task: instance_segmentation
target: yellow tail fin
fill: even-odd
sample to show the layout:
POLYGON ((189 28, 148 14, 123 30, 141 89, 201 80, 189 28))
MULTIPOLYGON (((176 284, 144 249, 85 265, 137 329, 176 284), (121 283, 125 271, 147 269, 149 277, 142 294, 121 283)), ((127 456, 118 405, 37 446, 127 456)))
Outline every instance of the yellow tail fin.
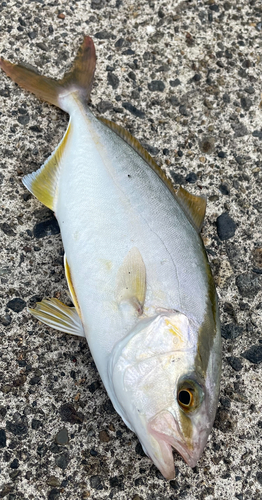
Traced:
POLYGON ((94 43, 90 37, 86 36, 77 54, 72 68, 70 72, 64 75, 62 79, 57 81, 51 78, 39 75, 37 72, 21 64, 14 64, 1 58, 0 61, 0 66, 10 78, 22 87, 38 96, 38 97, 67 111, 66 107, 64 107, 63 98, 71 92, 77 92, 81 99, 88 99, 90 95, 96 63, 96 59, 94 43))

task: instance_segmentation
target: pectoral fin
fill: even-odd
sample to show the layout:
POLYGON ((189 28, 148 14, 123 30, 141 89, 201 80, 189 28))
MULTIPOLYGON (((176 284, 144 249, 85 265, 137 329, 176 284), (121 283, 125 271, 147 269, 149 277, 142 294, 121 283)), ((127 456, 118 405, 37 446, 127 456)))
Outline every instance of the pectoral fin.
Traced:
POLYGON ((53 298, 44 300, 36 304, 36 309, 28 309, 31 314, 39 320, 45 324, 53 328, 69 334, 85 337, 83 327, 80 319, 75 308, 67 306, 57 299, 53 298))
POLYGON ((146 290, 146 271, 144 262, 140 252, 135 246, 128 253, 123 263, 118 272, 117 281, 117 299, 119 303, 124 302, 129 302, 136 309, 139 314, 142 314, 146 290))

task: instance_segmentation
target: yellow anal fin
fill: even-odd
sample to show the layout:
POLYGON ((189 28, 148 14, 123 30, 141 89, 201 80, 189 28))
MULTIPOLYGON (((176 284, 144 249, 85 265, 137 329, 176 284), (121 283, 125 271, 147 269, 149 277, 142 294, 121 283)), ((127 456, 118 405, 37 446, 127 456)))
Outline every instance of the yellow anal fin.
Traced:
POLYGON ((59 179, 62 166, 62 161, 65 150, 70 141, 70 137, 72 133, 72 126, 70 121, 67 130, 61 142, 52 154, 46 161, 37 171, 27 175, 23 179, 23 183, 27 188, 36 198, 53 211, 55 211, 56 201, 58 191, 59 179))
POLYGON ((53 328, 66 333, 74 335, 79 336, 85 337, 83 327, 80 319, 75 308, 67 306, 57 299, 53 298, 54 299, 46 299, 36 304, 36 309, 28 309, 31 314, 39 320, 45 324, 53 328))
POLYGON ((180 187, 176 195, 179 203, 183 209, 194 228, 199 232, 200 232, 204 220, 206 208, 206 198, 201 196, 197 196, 190 193, 186 190, 184 188, 180 187))
POLYGON ((136 309, 139 314, 142 314, 145 299, 146 287, 146 271, 144 262, 140 252, 135 246, 128 253, 124 260, 124 261, 118 272, 117 279, 117 300, 119 303, 124 302, 129 302, 136 309))
POLYGON ((81 314, 79 305, 76 294, 73 284, 71 274, 70 268, 67 261, 66 254, 64 254, 64 265, 66 278, 67 280, 68 286, 72 300, 79 317, 81 318, 81 314))

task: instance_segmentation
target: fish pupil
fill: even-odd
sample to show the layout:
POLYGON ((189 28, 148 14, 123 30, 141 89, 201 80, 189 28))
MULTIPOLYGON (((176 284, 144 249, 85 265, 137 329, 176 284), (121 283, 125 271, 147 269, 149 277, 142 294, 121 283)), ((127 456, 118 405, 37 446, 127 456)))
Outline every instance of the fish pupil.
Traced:
POLYGON ((178 398, 180 403, 185 406, 189 406, 189 405, 191 401, 191 396, 189 392, 190 391, 182 390, 179 393, 178 398))

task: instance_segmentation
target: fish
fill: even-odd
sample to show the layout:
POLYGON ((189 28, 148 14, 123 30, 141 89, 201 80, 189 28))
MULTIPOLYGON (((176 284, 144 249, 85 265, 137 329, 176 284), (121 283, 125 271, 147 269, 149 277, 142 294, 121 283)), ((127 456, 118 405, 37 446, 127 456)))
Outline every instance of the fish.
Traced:
POLYGON ((42 76, 30 67, 0 59, 0 67, 14 82, 44 100, 60 108, 70 115, 68 126, 63 138, 52 154, 37 171, 30 173, 23 178, 24 185, 37 199, 54 212, 59 224, 65 252, 64 257, 65 273, 73 304, 71 308, 55 298, 46 298, 29 310, 34 317, 53 328, 69 334, 85 337, 106 390, 115 408, 129 429, 136 433, 145 452, 168 481, 175 477, 173 450, 177 451, 190 467, 194 467, 201 456, 212 428, 218 403, 221 368, 221 336, 216 289, 200 233, 205 215, 206 197, 193 195, 181 187, 176 191, 171 181, 139 142, 124 128, 103 117, 95 117, 88 105, 96 64, 95 46, 90 36, 85 36, 77 54, 71 70, 58 80, 42 76))

